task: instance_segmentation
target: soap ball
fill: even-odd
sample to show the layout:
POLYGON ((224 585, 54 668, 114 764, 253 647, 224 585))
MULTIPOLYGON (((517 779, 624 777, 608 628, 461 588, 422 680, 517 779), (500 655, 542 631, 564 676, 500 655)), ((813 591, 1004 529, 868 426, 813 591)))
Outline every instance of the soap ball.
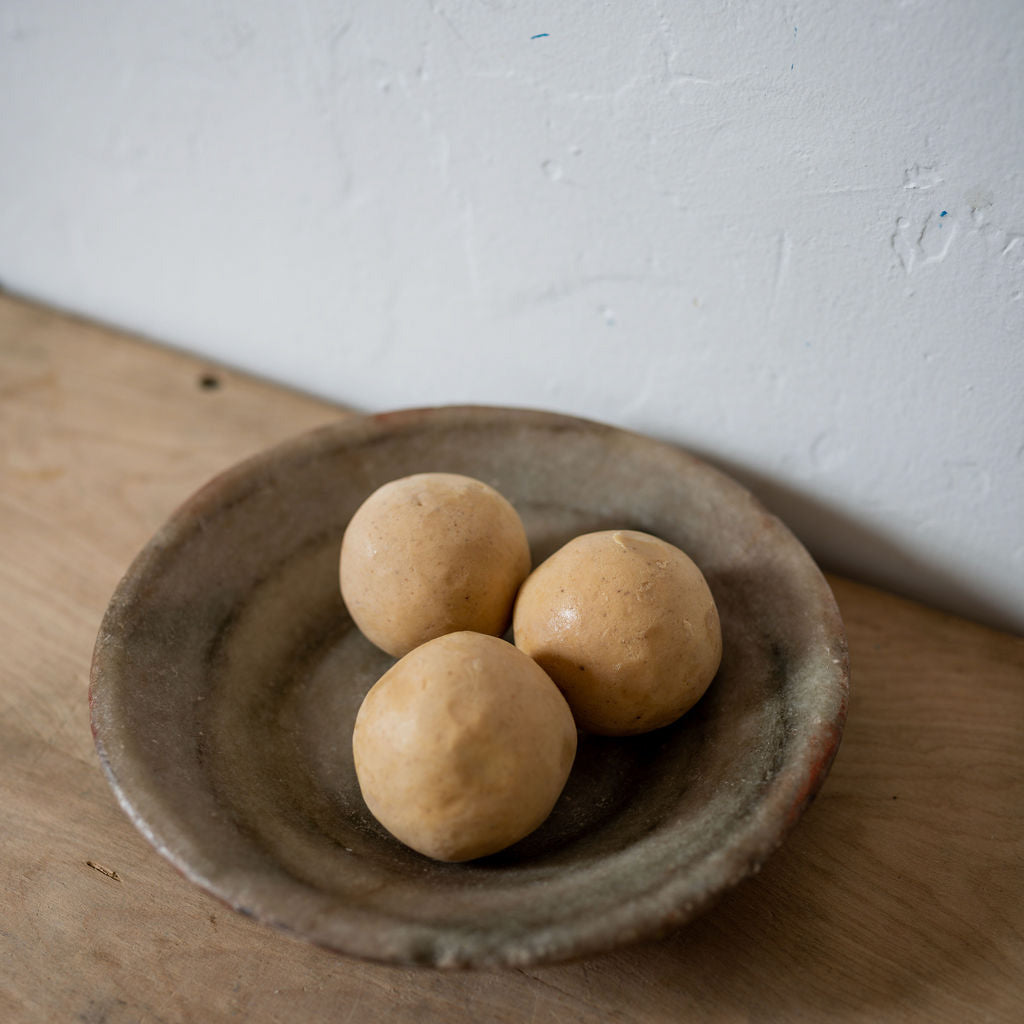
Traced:
POLYGON ((572 715, 558 688, 536 663, 503 639, 471 632, 455 632, 430 641, 400 659, 368 692, 358 712, 353 733, 353 754, 360 790, 371 813, 395 838, 428 857, 444 861, 463 861, 497 852, 529 834, 548 817, 567 780, 575 756, 577 735, 572 715))
POLYGON ((374 491, 355 513, 343 535, 340 562, 340 590, 353 621, 370 641, 396 658, 427 641, 450 632, 466 630, 500 636, 508 627, 516 591, 530 569, 530 550, 524 527, 515 509, 497 490, 476 479, 451 473, 422 473, 395 480, 374 491))
POLYGON ((667 725, 679 718, 703 695, 718 669, 723 652, 718 610, 705 578, 693 561, 680 549, 652 535, 632 530, 609 530, 577 536, 536 568, 521 587, 514 609, 513 629, 515 644, 543 668, 563 692, 581 729, 605 735, 633 735, 667 725))

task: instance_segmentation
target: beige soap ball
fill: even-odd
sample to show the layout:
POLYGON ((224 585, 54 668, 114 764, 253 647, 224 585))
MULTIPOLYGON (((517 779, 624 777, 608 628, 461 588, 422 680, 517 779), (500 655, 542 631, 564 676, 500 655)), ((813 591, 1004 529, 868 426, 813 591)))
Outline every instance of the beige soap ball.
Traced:
POLYGON ((723 649, 718 611, 702 572, 682 550, 658 538, 636 530, 594 532, 575 538, 538 566, 521 587, 515 606, 513 624, 515 644, 543 668, 563 692, 581 729, 608 735, 635 734, 668 725, 688 710, 704 693, 718 669, 723 649))
POLYGON ((508 626, 516 591, 530 569, 529 545, 523 525, 513 506, 491 486, 470 477, 447 473, 422 473, 389 482, 373 492, 357 510, 343 536, 340 561, 340 583, 343 599, 356 625, 371 642, 397 658, 434 637, 463 629, 500 636, 508 626))
POLYGON ((503 639, 471 632, 457 632, 432 640, 403 657, 371 687, 358 712, 353 733, 353 754, 360 790, 371 813, 395 837, 422 854, 443 861, 462 861, 495 853, 529 834, 548 817, 567 780, 576 753, 577 735, 572 715, 558 688, 536 663, 503 639))

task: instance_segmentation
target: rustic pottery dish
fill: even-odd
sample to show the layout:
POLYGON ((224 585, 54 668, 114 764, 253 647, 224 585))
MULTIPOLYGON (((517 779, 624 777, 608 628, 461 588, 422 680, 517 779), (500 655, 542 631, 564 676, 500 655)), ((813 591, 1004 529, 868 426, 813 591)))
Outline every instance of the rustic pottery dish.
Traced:
POLYGON ((578 957, 666 931, 690 919, 759 866, 780 843, 821 785, 839 744, 846 708, 848 669, 843 627, 826 580, 792 534, 731 479, 676 447, 591 422, 535 411, 456 406, 347 419, 276 447, 219 475, 178 510, 136 559, 112 599, 97 640, 90 692, 92 723, 100 761, 125 811, 153 845, 191 879, 240 911, 339 952, 375 960, 448 966, 520 965, 578 957), (497 487, 523 515, 536 562, 578 533, 617 526, 649 531, 685 549, 703 569, 720 608, 724 641, 723 665, 702 702, 676 725, 632 739, 583 738, 570 780, 551 817, 539 830, 502 854, 463 864, 435 863, 398 844, 371 818, 359 795, 352 764, 351 727, 363 694, 391 663, 353 628, 338 594, 337 558, 343 527, 364 498, 386 480, 428 469, 469 474, 497 487))

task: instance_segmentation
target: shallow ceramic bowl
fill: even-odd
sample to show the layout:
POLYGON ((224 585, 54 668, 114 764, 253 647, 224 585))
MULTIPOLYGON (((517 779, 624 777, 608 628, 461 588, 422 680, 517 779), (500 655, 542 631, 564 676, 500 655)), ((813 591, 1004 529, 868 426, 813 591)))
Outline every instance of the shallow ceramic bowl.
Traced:
POLYGON ((125 811, 156 848, 190 878, 238 910, 340 952, 382 961, 448 966, 521 965, 582 956, 678 927, 759 866, 784 838, 822 783, 840 741, 849 684, 844 631, 830 589, 801 544, 740 485, 678 448, 587 421, 539 412, 481 408, 442 408, 347 419, 274 448, 218 476, 179 509, 136 559, 112 599, 97 641, 90 684, 92 722, 100 760, 125 811), (373 820, 360 797, 352 763, 351 730, 363 694, 392 662, 353 627, 338 593, 337 564, 342 531, 359 504, 380 484, 421 470, 457 472, 480 478, 506 494, 524 518, 536 563, 579 532, 616 527, 647 530, 685 549, 703 569, 720 609, 725 649, 721 670, 701 703, 674 726, 631 739, 583 737, 570 781, 549 820, 533 834, 501 854, 464 864, 435 863, 400 845, 373 820))

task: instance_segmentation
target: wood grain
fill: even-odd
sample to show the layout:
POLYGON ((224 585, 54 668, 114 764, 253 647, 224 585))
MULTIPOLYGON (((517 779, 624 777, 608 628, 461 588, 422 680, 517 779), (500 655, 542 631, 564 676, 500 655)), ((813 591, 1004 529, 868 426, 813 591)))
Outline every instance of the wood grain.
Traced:
POLYGON ((1017 1021, 1024 1018, 1024 641, 836 577, 830 578, 848 626, 854 688, 847 731, 831 776, 817 802, 765 869, 694 924, 666 939, 565 966, 518 971, 451 974, 368 965, 331 955, 236 915, 185 881, 148 846, 119 810, 93 754, 86 699, 92 645, 106 602, 132 557, 173 508, 217 471, 278 440, 345 414, 329 405, 8 297, 0 296, 0 640, 5 659, 0 692, 0 1019, 7 1021, 390 1021, 761 1021, 776 1020, 1017 1021))

